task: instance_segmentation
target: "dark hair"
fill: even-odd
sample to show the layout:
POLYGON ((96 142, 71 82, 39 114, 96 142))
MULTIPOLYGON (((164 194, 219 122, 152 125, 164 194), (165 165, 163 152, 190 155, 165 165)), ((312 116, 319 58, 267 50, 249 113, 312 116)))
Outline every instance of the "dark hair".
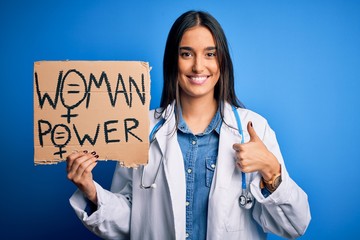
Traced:
POLYGON ((182 14, 173 24, 168 35, 163 60, 163 80, 164 80, 160 106, 162 113, 170 103, 171 104, 174 100, 179 101, 178 90, 178 59, 179 57, 178 50, 180 42, 186 30, 196 26, 202 26, 207 28, 212 34, 215 40, 217 58, 220 69, 220 77, 215 87, 214 97, 219 102, 227 102, 237 107, 245 107, 236 97, 234 86, 234 79, 233 66, 228 47, 226 37, 222 28, 216 19, 208 13, 201 11, 189 11, 182 14))

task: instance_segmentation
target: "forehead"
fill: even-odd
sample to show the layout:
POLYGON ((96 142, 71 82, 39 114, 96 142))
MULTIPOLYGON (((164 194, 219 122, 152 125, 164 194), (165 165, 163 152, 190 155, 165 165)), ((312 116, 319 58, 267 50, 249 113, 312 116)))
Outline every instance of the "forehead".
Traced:
POLYGON ((212 34, 208 28, 201 26, 195 26, 185 31, 180 42, 180 47, 187 46, 194 48, 205 48, 213 46, 213 48, 216 44, 215 45, 215 40, 212 34))

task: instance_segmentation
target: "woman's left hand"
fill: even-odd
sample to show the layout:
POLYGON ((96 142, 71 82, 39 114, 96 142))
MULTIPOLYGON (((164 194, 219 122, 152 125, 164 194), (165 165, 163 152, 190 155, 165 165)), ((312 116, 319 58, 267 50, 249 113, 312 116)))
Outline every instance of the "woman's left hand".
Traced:
POLYGON ((270 152, 262 141, 257 135, 252 125, 252 122, 248 122, 247 127, 250 137, 249 142, 243 144, 237 143, 233 145, 233 148, 236 152, 236 156, 237 164, 241 170, 241 171, 246 173, 258 171, 262 176, 266 180, 270 180, 276 174, 280 173, 281 169, 280 165, 276 157, 270 152))

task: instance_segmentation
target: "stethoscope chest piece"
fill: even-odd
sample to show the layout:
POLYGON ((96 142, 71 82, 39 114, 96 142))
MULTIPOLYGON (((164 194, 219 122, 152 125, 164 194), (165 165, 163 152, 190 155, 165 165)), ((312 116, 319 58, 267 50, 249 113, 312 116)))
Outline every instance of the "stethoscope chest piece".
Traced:
POLYGON ((242 207, 246 209, 250 209, 253 205, 254 201, 252 194, 249 191, 243 190, 242 193, 239 198, 239 203, 240 207, 242 207))

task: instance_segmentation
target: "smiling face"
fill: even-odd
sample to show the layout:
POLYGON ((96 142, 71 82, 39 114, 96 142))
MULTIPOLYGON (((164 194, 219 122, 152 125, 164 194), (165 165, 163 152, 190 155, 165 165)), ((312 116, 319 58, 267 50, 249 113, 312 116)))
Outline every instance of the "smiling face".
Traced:
POLYGON ((179 47, 178 72, 178 78, 181 98, 185 97, 196 98, 204 97, 214 99, 214 88, 220 77, 220 71, 216 51, 216 45, 212 33, 205 27, 201 26, 197 26, 187 30, 184 34, 180 42, 179 47))

